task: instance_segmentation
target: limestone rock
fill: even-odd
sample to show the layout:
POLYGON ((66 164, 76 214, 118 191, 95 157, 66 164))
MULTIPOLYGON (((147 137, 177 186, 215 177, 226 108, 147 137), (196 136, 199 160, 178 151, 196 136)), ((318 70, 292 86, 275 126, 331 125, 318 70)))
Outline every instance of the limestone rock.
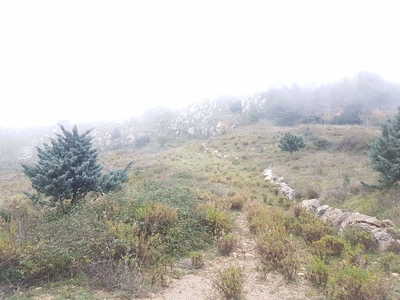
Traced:
POLYGON ((332 210, 329 205, 322 205, 318 207, 317 207, 315 211, 315 217, 319 218, 323 215, 329 210, 332 210))
POLYGON ((350 217, 352 213, 350 212, 344 212, 340 214, 337 217, 332 223, 333 226, 340 226, 343 221, 350 217))
POLYGON ((317 208, 321 206, 320 200, 318 199, 307 199, 309 200, 304 200, 301 202, 301 206, 307 211, 311 211, 313 213, 315 212, 317 208))
POLYGON ((324 222, 330 224, 332 224, 338 217, 340 215, 343 213, 342 210, 335 208, 337 209, 326 210, 326 212, 319 218, 324 222))
POLYGON ((368 230, 369 229, 371 230, 378 227, 378 228, 382 227, 382 222, 373 217, 362 214, 356 213, 352 213, 349 217, 342 221, 340 226, 341 228, 345 228, 355 226, 363 227, 363 228, 368 230))

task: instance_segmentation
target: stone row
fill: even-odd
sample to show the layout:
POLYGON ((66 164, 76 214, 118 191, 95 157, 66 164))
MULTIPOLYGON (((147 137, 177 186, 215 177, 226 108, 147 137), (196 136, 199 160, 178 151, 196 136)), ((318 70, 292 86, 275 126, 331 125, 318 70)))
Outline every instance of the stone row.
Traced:
MULTIPOLYGON (((393 236, 391 232, 394 232, 396 227, 392 221, 387 219, 381 221, 376 218, 356 212, 345 212, 337 208, 333 208, 328 205, 324 205, 321 203, 321 199, 309 199, 301 201, 300 205, 305 209, 313 213, 316 218, 319 218, 323 221, 339 229, 339 231, 343 231, 347 228, 361 228, 371 232, 376 240, 380 250, 385 250, 391 246, 400 246, 400 240, 396 240, 393 236)), ((265 169, 262 174, 266 180, 278 185, 280 193, 287 197, 288 199, 292 200, 294 199, 295 191, 284 182, 284 178, 273 174, 272 169, 265 169)))

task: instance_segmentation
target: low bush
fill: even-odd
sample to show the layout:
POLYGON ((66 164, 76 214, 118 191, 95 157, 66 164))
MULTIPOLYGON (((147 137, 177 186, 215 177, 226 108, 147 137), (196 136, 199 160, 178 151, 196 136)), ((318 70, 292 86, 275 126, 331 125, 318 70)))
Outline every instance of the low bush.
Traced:
POLYGON ((356 299, 363 300, 384 300, 389 299, 391 292, 391 284, 390 280, 386 279, 380 274, 371 274, 370 272, 354 266, 344 266, 331 274, 328 281, 326 291, 327 298, 330 300, 352 300, 356 299))
POLYGON ((203 220, 203 224, 205 225, 209 232, 213 234, 217 238, 222 236, 232 231, 232 222, 229 214, 227 211, 217 208, 213 205, 206 205, 208 204, 199 206, 199 210, 202 215, 203 220))
POLYGON ((211 280, 212 287, 220 294, 221 294, 227 299, 239 299, 242 293, 244 287, 245 277, 244 279, 243 269, 239 267, 235 266, 231 266, 222 270, 217 273, 216 277, 211 280))
POLYGON ((345 249, 345 242, 344 240, 334 236, 328 235, 324 235, 320 240, 312 242, 311 247, 314 254, 320 259, 326 262, 329 262, 330 257, 336 257, 340 256, 345 249))
POLYGON ((216 240, 216 246, 219 252, 224 255, 228 255, 232 253, 237 244, 237 237, 232 234, 226 234, 216 240))
POLYGON ((383 272, 387 273, 396 272, 396 273, 400 272, 400 257, 392 252, 389 252, 382 256, 379 262, 380 267, 383 272))
POLYGON ((190 255, 191 261, 193 268, 197 268, 196 269, 200 268, 204 266, 204 262, 203 255, 199 252, 191 252, 190 255))
POLYGON ((251 202, 247 207, 247 212, 248 210, 247 216, 249 224, 250 231, 255 234, 266 232, 270 230, 279 231, 285 234, 286 228, 286 222, 287 222, 286 218, 280 210, 274 209, 270 209, 261 203, 257 202, 251 202))
POLYGON ((271 230, 263 234, 259 238, 257 242, 257 249, 261 259, 263 273, 265 274, 271 271, 277 271, 283 275, 286 279, 291 280, 295 279, 295 276, 300 265, 299 259, 297 258, 296 249, 297 247, 292 237, 287 234, 283 234, 279 231, 271 230))
POLYGON ((246 197, 243 195, 235 195, 230 198, 231 205, 231 209, 236 210, 242 210, 244 204, 246 200, 246 197))
POLYGON ((140 208, 137 212, 137 221, 139 225, 141 232, 147 236, 159 233, 163 233, 165 234, 168 230, 170 228, 176 224, 178 220, 178 215, 177 210, 166 205, 161 203, 155 202, 140 208))
POLYGON ((325 261, 317 256, 313 256, 309 259, 306 269, 307 267, 307 272, 306 277, 313 285, 325 287, 328 281, 329 275, 331 271, 328 265, 326 265, 325 261))
POLYGON ((312 213, 308 212, 303 209, 297 209, 294 214, 297 215, 296 221, 291 229, 292 232, 300 236, 304 239, 307 244, 311 244, 312 242, 320 240, 324 235, 331 233, 332 229, 326 224, 322 220, 316 219, 312 213))
POLYGON ((366 251, 374 251, 378 249, 378 244, 376 240, 371 232, 359 227, 350 227, 343 231, 343 238, 351 243, 351 244, 356 245, 362 245, 366 251))

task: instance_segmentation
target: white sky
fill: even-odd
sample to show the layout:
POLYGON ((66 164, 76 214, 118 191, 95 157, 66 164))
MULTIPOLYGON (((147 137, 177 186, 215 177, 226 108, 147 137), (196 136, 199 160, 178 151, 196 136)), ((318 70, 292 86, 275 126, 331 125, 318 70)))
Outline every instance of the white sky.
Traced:
POLYGON ((399 2, 395 1, 277 1, 221 1, 217 0, 155 1, 85 1, 33 0, 25 1, 1 0, 0 8, 0 125, 56 124, 57 120, 70 118, 74 121, 122 118, 140 114, 148 107, 160 105, 173 108, 180 108, 205 97, 216 97, 222 94, 239 94, 267 89, 269 85, 331 81, 354 75, 361 70, 379 73, 385 78, 400 82, 399 2))

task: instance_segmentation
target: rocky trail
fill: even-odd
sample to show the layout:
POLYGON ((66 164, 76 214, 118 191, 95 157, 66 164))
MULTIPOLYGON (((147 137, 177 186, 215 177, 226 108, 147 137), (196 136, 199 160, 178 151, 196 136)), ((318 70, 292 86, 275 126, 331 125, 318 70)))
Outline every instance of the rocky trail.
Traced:
POLYGON ((237 216, 235 222, 236 226, 235 233, 238 237, 238 245, 235 252, 228 256, 218 256, 206 261, 204 266, 200 269, 192 269, 191 260, 187 259, 180 261, 177 265, 177 269, 185 275, 179 279, 173 279, 168 287, 159 293, 152 294, 147 297, 141 299, 166 300, 182 300, 189 299, 208 300, 221 298, 212 287, 211 282, 219 270, 232 265, 242 267, 244 271, 245 281, 243 295, 242 299, 265 299, 278 300, 289 299, 293 300, 312 299, 313 297, 307 295, 309 289, 303 277, 300 275, 295 283, 287 283, 280 275, 274 274, 269 274, 263 279, 260 273, 257 269, 260 264, 256 251, 256 243, 248 227, 245 211, 241 211, 237 216))

